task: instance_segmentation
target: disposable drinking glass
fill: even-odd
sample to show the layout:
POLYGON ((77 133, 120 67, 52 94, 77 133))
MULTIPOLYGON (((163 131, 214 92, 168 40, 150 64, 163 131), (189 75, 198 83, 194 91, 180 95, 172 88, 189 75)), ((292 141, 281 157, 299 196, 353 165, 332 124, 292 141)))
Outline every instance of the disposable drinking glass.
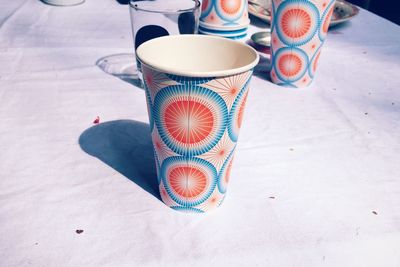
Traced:
MULTIPOLYGON (((130 15, 135 52, 139 45, 151 39, 163 36, 183 34, 195 34, 198 32, 198 28, 201 4, 199 0, 149 0, 145 1, 141 0, 130 0, 130 15)), ((136 60, 136 73, 141 80, 140 67, 140 63, 136 60)))
POLYGON ((325 41, 330 22, 334 8, 335 0, 272 0, 271 47, 271 56, 272 60, 271 79, 275 84, 292 87, 303 87, 307 86, 313 81, 316 71, 322 48, 325 41))
POLYGON ((137 58, 141 60, 155 160, 161 198, 166 205, 178 211, 199 213, 211 211, 219 207, 225 198, 230 178, 230 174, 236 146, 241 128, 252 73, 259 60, 258 53, 252 48, 241 42, 213 36, 197 35, 179 35, 162 37, 146 42, 137 48, 137 58))

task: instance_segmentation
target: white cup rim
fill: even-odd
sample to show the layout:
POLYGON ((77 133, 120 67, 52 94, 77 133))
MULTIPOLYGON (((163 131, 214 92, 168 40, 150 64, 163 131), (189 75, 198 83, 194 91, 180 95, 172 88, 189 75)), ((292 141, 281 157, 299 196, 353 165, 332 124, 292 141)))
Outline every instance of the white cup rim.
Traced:
POLYGON ((189 77, 220 77, 238 74, 249 70, 253 68, 258 64, 259 56, 256 50, 244 43, 221 37, 204 35, 194 35, 188 34, 186 35, 177 35, 165 36, 149 40, 140 45, 136 50, 137 57, 141 63, 146 65, 151 68, 165 73, 189 77))

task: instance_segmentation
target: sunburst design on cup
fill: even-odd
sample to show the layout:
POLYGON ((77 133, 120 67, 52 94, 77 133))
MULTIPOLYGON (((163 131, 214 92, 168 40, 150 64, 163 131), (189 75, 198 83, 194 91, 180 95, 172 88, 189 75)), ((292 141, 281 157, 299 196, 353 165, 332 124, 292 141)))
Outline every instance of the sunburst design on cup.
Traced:
POLYGON ((321 47, 318 48, 318 49, 312 57, 309 64, 308 69, 309 76, 312 78, 314 78, 318 64, 321 52, 321 47))
POLYGON ((234 101, 240 92, 247 83, 252 75, 252 71, 248 71, 237 75, 227 77, 219 78, 214 79, 207 83, 200 85, 203 87, 208 88, 214 91, 220 95, 225 101, 229 110, 230 110, 234 101))
POLYGON ((228 157, 225 161, 219 173, 218 178, 218 189, 221 193, 225 194, 227 190, 227 187, 229 183, 230 176, 233 160, 234 150, 232 150, 232 151, 228 157))
POLYGON ((278 67, 282 73, 283 75, 291 77, 299 73, 302 67, 302 62, 300 57, 296 55, 292 55, 288 54, 287 55, 283 55, 280 59, 278 63, 278 67))
POLYGON ((328 32, 330 22, 333 11, 334 8, 332 6, 329 12, 328 12, 326 17, 323 23, 322 29, 325 34, 328 32))
POLYGON ((238 12, 239 12, 240 9, 242 4, 242 0, 220 0, 220 4, 223 11, 228 14, 234 14, 238 12))
POLYGON ((222 136, 225 128, 228 114, 225 102, 218 94, 208 89, 194 86, 190 88, 187 86, 175 86, 162 89, 156 96, 153 113, 156 125, 162 139, 169 148, 178 154, 185 156, 194 156, 199 155, 209 150, 214 147, 222 136))
POLYGON ((236 144, 236 143, 231 140, 229 136, 227 131, 225 131, 224 134, 218 143, 209 151, 203 154, 198 156, 198 157, 206 160, 212 163, 215 167, 218 172, 221 168, 226 159, 234 148, 236 144))
POLYGON ((324 40, 326 37, 330 24, 330 23, 334 9, 334 5, 335 1, 331 1, 323 12, 321 19, 321 25, 319 29, 318 36, 321 41, 325 41, 324 40))
POLYGON ((178 154, 177 154, 170 149, 164 142, 159 135, 157 128, 155 128, 152 133, 152 136, 153 146, 157 155, 157 157, 161 164, 166 158, 174 156, 178 156, 178 154))
POLYGON ((215 9, 219 17, 223 20, 229 23, 237 23, 240 19, 244 18, 244 15, 247 11, 247 7, 245 1, 239 0, 216 0, 214 3, 215 9))
POLYGON ((202 203, 209 198, 215 187, 217 182, 217 173, 212 164, 204 160, 197 158, 175 157, 170 157, 163 162, 161 169, 162 180, 169 196, 176 202, 181 205, 186 207, 188 206, 192 207, 202 203))
POLYGON ((293 82, 301 79, 304 74, 307 70, 308 64, 308 58, 304 51, 300 49, 294 47, 292 48, 284 47, 279 49, 278 49, 273 60, 273 65, 275 72, 279 79, 285 82, 293 82))
POLYGON ((160 162, 158 158, 157 153, 154 148, 153 151, 156 167, 156 172, 158 184, 159 185, 161 180, 159 179, 161 179, 160 172, 160 162))
POLYGON ((228 127, 228 132, 229 136, 233 142, 236 142, 238 139, 240 129, 242 125, 243 118, 248 92, 248 87, 249 86, 245 85, 233 104, 229 114, 228 127))
POLYGON ((318 63, 320 55, 321 52, 319 52, 316 57, 314 61, 313 60, 312 68, 314 72, 314 74, 317 68, 318 63))
POLYGON ((168 76, 161 72, 153 70, 154 69, 149 68, 144 65, 142 65, 142 70, 144 83, 149 93, 151 101, 154 101, 154 98, 157 93, 163 88, 173 85, 179 84, 175 81, 170 79, 168 76))
POLYGON ((311 26, 312 22, 311 23, 311 18, 307 13, 307 12, 301 9, 292 9, 283 14, 282 19, 282 29, 285 34, 292 38, 298 38, 302 36, 308 32, 311 26))
POLYGON ((163 181, 161 180, 159 184, 159 190, 161 198, 161 199, 167 206, 172 207, 180 205, 172 199, 169 195, 166 189, 163 181))
POLYGON ((276 14, 276 11, 274 1, 271 1, 271 30, 270 28, 271 33, 276 31, 274 31, 274 30, 276 22, 277 22, 275 18, 276 14))
POLYGON ((201 16, 200 18, 202 19, 208 16, 210 13, 213 7, 213 0, 203 0, 201 6, 201 16))
POLYGON ((319 12, 315 5, 313 3, 306 0, 287 0, 281 4, 278 8, 275 18, 275 23, 274 27, 276 27, 278 35, 282 42, 289 46, 296 45, 303 45, 311 40, 318 28, 319 12))
POLYGON ((196 208, 191 207, 177 206, 171 206, 171 208, 177 211, 185 213, 203 213, 205 212, 201 210, 196 208))
POLYGON ((219 192, 218 188, 215 188, 213 192, 209 197, 207 200, 206 200, 201 204, 195 207, 196 208, 205 212, 208 212, 214 210, 219 207, 223 200, 225 196, 225 195, 219 192))
POLYGON ((152 104, 152 100, 150 94, 150 93, 147 87, 145 86, 144 90, 145 90, 146 101, 148 114, 149 119, 150 131, 153 131, 154 125, 154 121, 152 109, 153 109, 152 104))

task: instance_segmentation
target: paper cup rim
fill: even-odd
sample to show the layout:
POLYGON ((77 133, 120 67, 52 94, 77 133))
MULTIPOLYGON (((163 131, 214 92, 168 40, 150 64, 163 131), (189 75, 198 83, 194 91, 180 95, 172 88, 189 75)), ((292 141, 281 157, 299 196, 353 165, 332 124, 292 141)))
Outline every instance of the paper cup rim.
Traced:
POLYGON ((242 73, 254 68, 259 63, 259 56, 256 50, 244 43, 229 39, 217 36, 203 35, 193 35, 189 34, 187 35, 174 35, 155 38, 141 44, 136 50, 136 55, 139 61, 153 69, 169 74, 190 77, 224 77, 242 73), (158 46, 163 47, 168 40, 174 40, 185 39, 191 39, 195 42, 199 42, 199 40, 204 39, 214 40, 215 42, 224 43, 232 47, 236 46, 239 49, 247 50, 247 54, 249 58, 246 63, 234 68, 229 68, 218 70, 206 71, 208 70, 185 70, 168 66, 166 63, 159 60, 146 58, 146 53, 151 53, 151 47, 158 46))

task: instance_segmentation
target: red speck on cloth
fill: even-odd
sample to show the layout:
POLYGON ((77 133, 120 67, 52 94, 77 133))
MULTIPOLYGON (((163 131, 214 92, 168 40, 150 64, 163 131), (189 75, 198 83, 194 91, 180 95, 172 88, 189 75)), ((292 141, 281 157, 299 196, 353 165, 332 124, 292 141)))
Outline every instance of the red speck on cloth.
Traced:
POLYGON ((100 118, 98 115, 95 120, 93 122, 94 124, 98 124, 100 122, 100 118))

